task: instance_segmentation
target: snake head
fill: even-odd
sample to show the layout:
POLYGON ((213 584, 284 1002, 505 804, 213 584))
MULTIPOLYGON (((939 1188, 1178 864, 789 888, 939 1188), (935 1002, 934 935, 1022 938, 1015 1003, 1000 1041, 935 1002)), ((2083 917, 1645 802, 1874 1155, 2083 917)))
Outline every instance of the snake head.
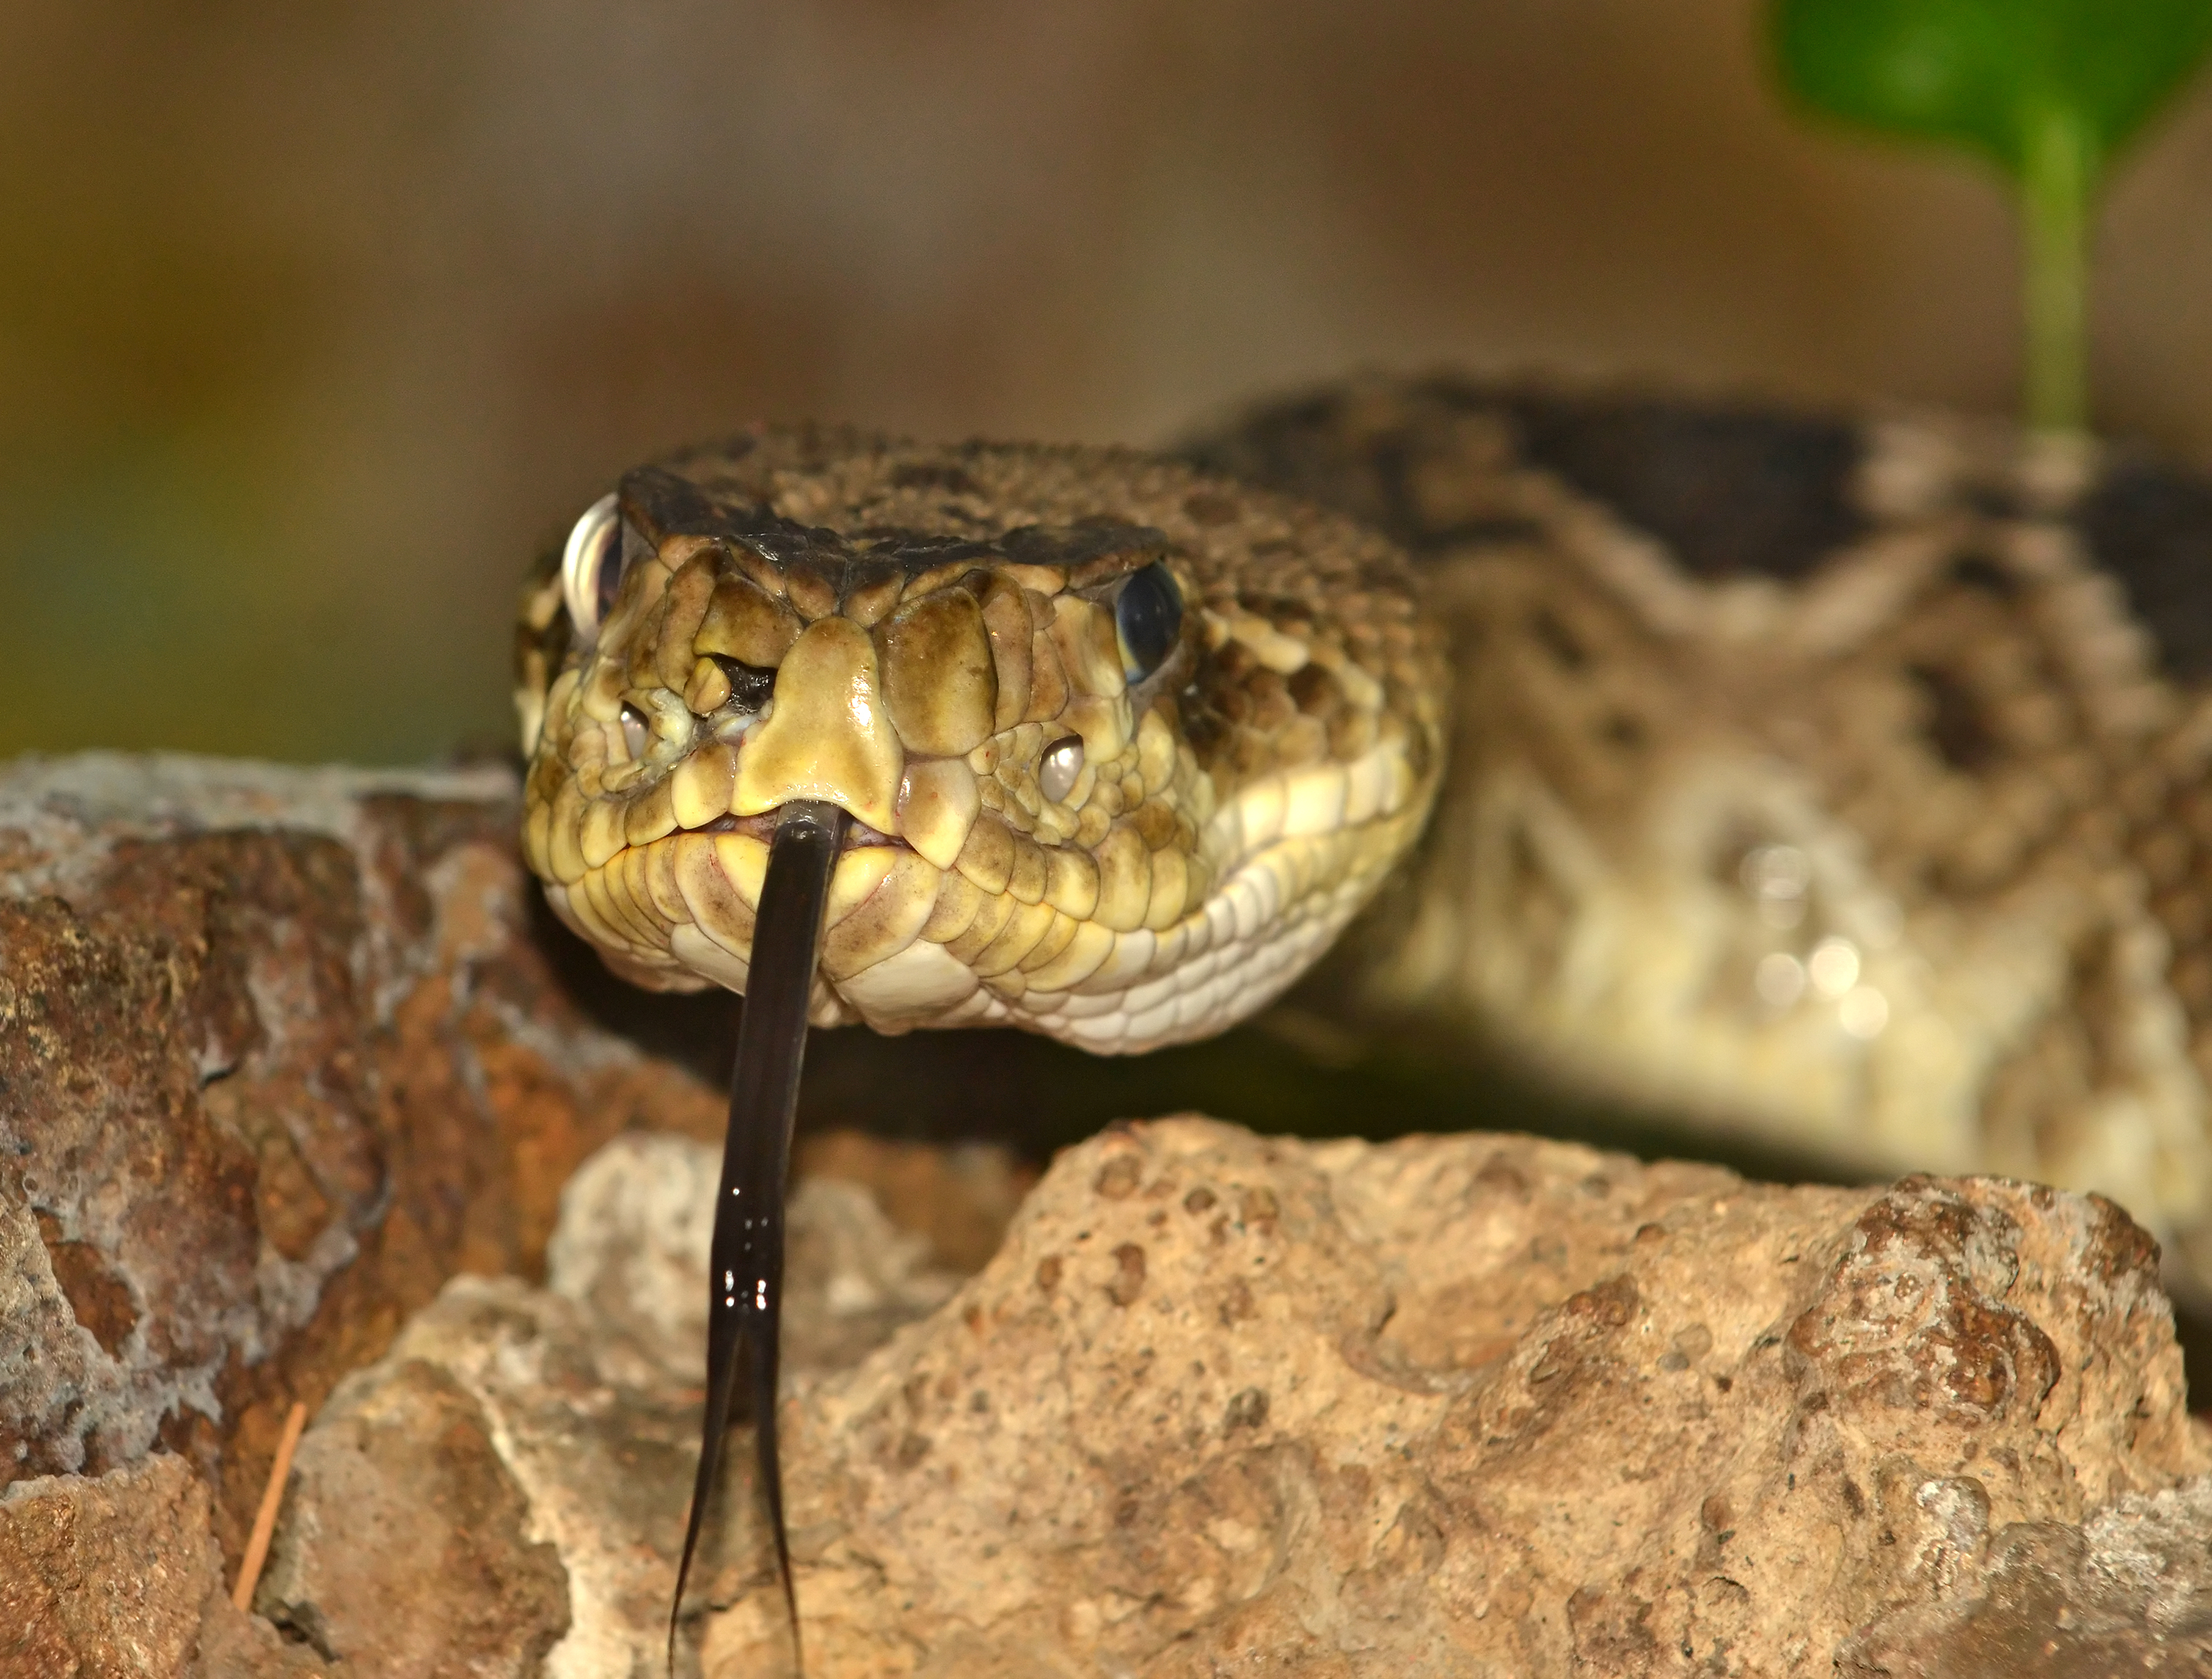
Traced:
POLYGON ((660 989, 745 988, 769 843, 781 809, 799 800, 838 805, 852 818, 833 876, 811 1007, 817 1024, 1019 1024, 1095 1048, 1137 1049, 1218 1030, 1273 995, 1322 947, 1413 836, 1432 791, 1438 756, 1438 658, 1395 551, 1352 526, 1133 454, 1005 446, 915 447, 844 432, 768 430, 634 471, 586 514, 524 595, 518 697, 529 769, 524 848, 556 912, 625 977, 660 989))

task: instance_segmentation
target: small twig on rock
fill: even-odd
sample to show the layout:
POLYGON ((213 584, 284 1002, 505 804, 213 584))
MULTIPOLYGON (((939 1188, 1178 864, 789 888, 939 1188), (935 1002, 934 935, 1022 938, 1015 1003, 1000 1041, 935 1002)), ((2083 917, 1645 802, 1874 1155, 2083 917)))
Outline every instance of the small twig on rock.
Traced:
POLYGON ((248 1611, 268 1552, 292 1461, 307 1416, 305 1403, 295 1401, 288 1414, 233 1594, 234 1603, 240 1611, 248 1611))

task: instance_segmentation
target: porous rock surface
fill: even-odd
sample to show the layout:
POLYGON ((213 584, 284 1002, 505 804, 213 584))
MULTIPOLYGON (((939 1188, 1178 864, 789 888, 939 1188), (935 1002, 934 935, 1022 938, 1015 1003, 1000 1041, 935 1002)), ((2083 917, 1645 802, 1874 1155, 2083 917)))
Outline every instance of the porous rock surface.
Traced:
POLYGON ((157 1453, 101 1476, 60 1475, 18 1481, 0 1493, 0 1674, 21 1679, 307 1679, 325 1670, 313 1652, 287 1643, 271 1625, 233 1607, 211 1525, 208 1487, 185 1458, 157 1453))
MULTIPOLYGON (((2153 1245, 2111 1205, 1999 1180, 1908 1180, 1887 1191, 1758 1187, 1712 1167, 1641 1164, 1569 1145, 1486 1135, 1300 1145, 1192 1118, 1123 1128, 1065 1154, 1024 1205, 996 1256, 957 1288, 856 1193, 821 1184, 804 1198, 785 1469, 810 1675, 1606 1674, 2203 1673, 2212 1663, 2212 1452, 2189 1420, 2153 1245)), ((684 1142, 623 1140, 585 1169, 555 1241, 552 1287, 458 1279, 381 1361, 342 1386, 310 1434, 260 1609, 362 1673, 435 1672, 376 1610, 398 1574, 429 1623, 459 1624, 491 1583, 533 1615, 512 1660, 471 1672, 658 1673, 696 1421, 696 1317, 703 1230, 651 1209, 693 1206, 712 1163, 684 1142)), ((783 1670, 784 1637, 738 1453, 720 1527, 686 1619, 684 1670, 730 1679, 783 1670)))
MULTIPOLYGON (((340 1384, 301 1446, 290 1503, 256 1607, 347 1671, 433 1675, 442 1661, 482 1675, 657 1675, 664 1670, 669 1591, 696 1461, 708 1249, 718 1160, 714 1150, 683 1138, 629 1135, 609 1144, 571 1182, 543 1290, 511 1278, 459 1277, 404 1329, 385 1361, 340 1384)), ((890 1224, 870 1192, 849 1182, 814 1177, 801 1183, 791 1203, 787 1358, 801 1382, 845 1366, 949 1298, 960 1278, 932 1263, 927 1242, 890 1224)))
POLYGON ((531 929, 531 901, 513 840, 517 788, 507 769, 370 773, 184 757, 96 755, 0 764, 0 1481, 128 1467, 157 1447, 188 1457, 212 1492, 216 1536, 235 1560, 289 1402, 319 1403, 338 1375, 370 1360, 455 1270, 536 1272, 562 1182, 582 1157, 627 1123, 719 1132, 721 1101, 691 1078, 592 1025, 563 990, 531 929))

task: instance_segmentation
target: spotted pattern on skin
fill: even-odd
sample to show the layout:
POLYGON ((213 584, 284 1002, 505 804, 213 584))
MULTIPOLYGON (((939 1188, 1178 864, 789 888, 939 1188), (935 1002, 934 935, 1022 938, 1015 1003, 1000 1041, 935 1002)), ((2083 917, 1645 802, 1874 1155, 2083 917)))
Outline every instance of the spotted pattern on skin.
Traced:
POLYGON ((2126 447, 1934 415, 1838 416, 1618 389, 1480 381, 1451 376, 1364 379, 1263 405, 1190 449, 1195 462, 1362 517, 1405 544, 1453 642, 1453 754, 1427 841, 1340 987, 1370 1031, 1409 1024, 1425 1045, 1475 1043, 1574 1092, 1715 1133, 1748 1133, 1854 1173, 1996 1172, 2112 1195, 2165 1244, 2170 1283, 2212 1301, 2212 481, 2126 447))
POLYGON ((1097 1050, 1134 1051, 1212 1034, 1270 1001, 1322 952, 1408 849, 1425 817, 1442 768, 1442 642, 1419 611, 1409 567, 1389 541, 1336 516, 1133 453, 1022 446, 911 444, 836 429, 763 429, 626 475, 606 550, 603 623, 550 558, 525 591, 518 644, 518 707, 529 757, 524 849, 556 913, 623 976, 654 989, 744 988, 775 812, 791 800, 830 800, 855 818, 834 875, 811 1013, 820 1025, 863 1021, 878 1029, 1012 1024, 1097 1050), (1155 669, 1134 649, 1176 595, 1183 609, 1155 669), (1073 739, 1082 766, 1056 800, 1039 781, 1048 753, 1062 782, 1073 739))

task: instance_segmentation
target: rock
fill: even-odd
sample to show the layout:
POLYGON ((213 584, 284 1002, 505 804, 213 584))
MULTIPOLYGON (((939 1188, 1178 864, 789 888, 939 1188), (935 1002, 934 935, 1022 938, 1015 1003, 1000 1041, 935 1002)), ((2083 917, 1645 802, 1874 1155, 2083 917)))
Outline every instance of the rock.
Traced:
POLYGON ((179 758, 94 756, 0 768, 0 1481, 138 1463, 157 1444, 191 1457, 215 1493, 216 1531, 234 1563, 289 1401, 319 1402, 340 1374, 370 1360, 455 1269, 537 1273, 561 1183, 579 1159, 625 1123, 720 1130, 720 1100, 692 1078, 593 1025, 563 990, 531 928, 533 898, 513 850, 514 782, 505 770, 376 774, 179 758))
POLYGON ((266 1592, 284 1604, 279 1622, 334 1664, 392 1675, 461 1671, 490 1679, 519 1679, 538 1673, 544 1653, 569 1627, 569 1580, 552 1545, 532 1538, 530 1507, 495 1447, 482 1410, 455 1379, 422 1360, 404 1357, 370 1395, 349 1395, 343 1387, 299 1460, 292 1540, 266 1592))
MULTIPOLYGON (((1064 1154, 1025 1203, 996 1256, 953 1293, 864 1197, 818 1187, 795 1208, 794 1358, 784 1426, 789 1507, 810 1675, 1557 1672, 1879 1673, 2203 1670, 2212 1659, 2212 1448, 2189 1421, 2154 1245, 2110 1204, 2000 1180, 1907 1180, 1887 1191, 1759 1187, 1713 1167, 1640 1164, 1565 1144, 1485 1135, 1308 1145, 1187 1119, 1121 1128, 1064 1154)), ((682 1143, 625 1141, 580 1177, 552 1247, 558 1291, 460 1278, 311 1429, 263 1608, 280 1618, 337 1614, 309 1576, 370 1597, 376 1548, 342 1560, 355 1484, 316 1468, 359 1449, 392 1498, 453 1527, 512 1534, 511 1550, 550 1544, 568 1583, 568 1629, 545 1657, 548 1675, 657 1672, 696 1422, 696 1320, 663 1303, 698 1298, 699 1226, 673 1215, 709 1165, 682 1143), (429 1392, 464 1395, 527 1512, 399 1435, 360 1420, 429 1392)), ((686 1635, 706 1676, 775 1672, 783 1636, 738 1453, 686 1635)))
MULTIPOLYGON (((256 1607, 349 1668, 391 1676, 484 1673, 553 1676, 659 1675, 665 1661, 667 1603, 696 1457, 707 1260, 718 1154, 686 1139, 623 1136, 589 1161, 569 1187, 550 1254, 551 1287, 535 1291, 516 1279, 457 1278, 406 1327, 383 1362, 342 1384, 301 1445, 296 1484, 256 1607)), ((792 1202, 789 1282, 790 1366, 800 1379, 845 1366, 951 1295, 959 1278, 930 1264, 927 1242, 892 1226, 865 1189, 817 1177, 802 1183, 792 1202)))
MULTIPOLYGON (((579 1160, 626 1127, 720 1137, 725 1098, 690 1072, 600 1025, 579 997, 605 976, 543 911, 515 851, 516 782, 508 770, 369 772, 173 757, 95 754, 0 765, 0 1482, 62 1473, 101 1474, 162 1448, 188 1456, 213 1492, 216 1536, 234 1566, 289 1402, 319 1404, 340 1377, 380 1355, 402 1322, 457 1271, 539 1276, 561 1189, 579 1160)), ((971 1268, 991 1250, 1024 1182, 1000 1149, 939 1151, 829 1134, 803 1139, 799 1159, 872 1182, 942 1250, 971 1268)), ((702 999, 679 1017, 685 1029, 730 1019, 726 1002, 702 999)))
POLYGON ((321 1664, 282 1643, 267 1623, 255 1623, 230 1604, 210 1524, 209 1491, 189 1465, 175 1456, 159 1454, 100 1477, 61 1476, 19 1481, 0 1493, 0 1675, 49 1679, 272 1679, 321 1673, 321 1664))
MULTIPOLYGON (((805 1141, 796 1203, 785 1459, 811 1673, 1199 1673, 1272 1664, 1322 1674, 1463 1669, 1631 1673, 1691 1662, 1723 1672, 2201 1671, 2212 1659, 2212 1501, 2148 1239, 2106 1204, 1990 1180, 1910 1180, 1889 1191, 1763 1189, 1723 1172, 1495 1136, 1299 1146, 1192 1120, 1115 1132, 1066 1154, 998 1240, 1022 1181, 1000 1155, 826 1136, 805 1141)), ((707 1156, 635 1135, 570 1171, 617 1132, 720 1135, 720 1093, 599 1024, 573 990, 512 853, 513 781, 499 770, 382 774, 97 756, 0 769, 0 1673, 265 1676, 347 1671, 656 1672, 696 1439, 707 1156), (317 1405, 255 1617, 224 1596, 286 1406, 317 1405)), ((781 1638, 739 1453, 685 1627, 688 1657, 714 1676, 760 1671, 781 1638)))
POLYGON ((1848 1678, 1940 1674, 1949 1679, 2008 1679, 2031 1673, 2050 1679, 2102 1679, 2115 1673, 2202 1676, 2212 1640, 2212 1583, 2206 1566, 2207 1536, 2212 1534, 2212 1482, 2201 1477, 2157 1494, 2127 1494, 2076 1528, 2059 1524, 2022 1524, 2001 1536, 1972 1589, 1948 1601, 1910 1606, 1881 1617, 1838 1653, 1838 1671, 1848 1678))
MULTIPOLYGON (((669 1381, 687 1388, 699 1384, 707 1328, 706 1281, 720 1153, 684 1138, 631 1134, 615 1139, 585 1164, 562 1195, 560 1220, 548 1250, 549 1287, 581 1307, 603 1335, 596 1359, 615 1380, 635 1389, 669 1381)), ((941 1305, 959 1281, 958 1274, 934 1264, 932 1243, 888 1218, 864 1174, 888 1150, 861 1139, 839 1136, 801 1159, 803 1175, 790 1198, 784 1360, 795 1373, 843 1368, 887 1338, 893 1329, 941 1305)), ((900 1150, 892 1173, 911 1172, 914 1150, 900 1150)))
POLYGON ((0 1496, 0 1673, 66 1676, 182 1674, 198 1640, 203 1603, 221 1587, 220 1558, 208 1527, 208 1490, 179 1459, 161 1456, 100 1478, 54 1477, 18 1481, 0 1496))

